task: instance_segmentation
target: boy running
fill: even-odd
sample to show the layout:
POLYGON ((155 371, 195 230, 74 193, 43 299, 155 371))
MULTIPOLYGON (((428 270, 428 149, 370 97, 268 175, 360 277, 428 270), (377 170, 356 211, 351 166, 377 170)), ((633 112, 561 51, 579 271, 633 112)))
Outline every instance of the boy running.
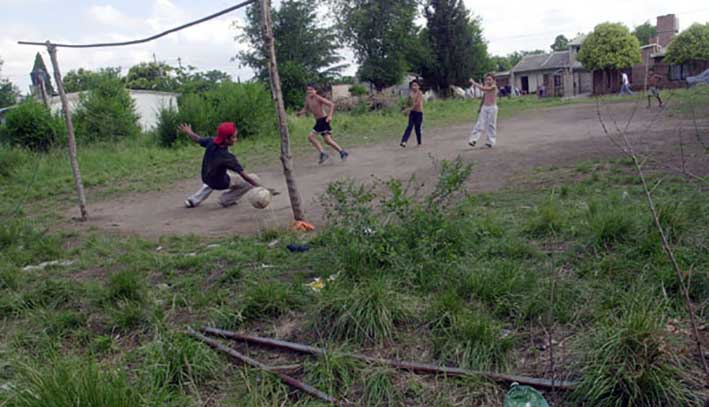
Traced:
POLYGON ((326 143, 337 151, 344 162, 350 154, 343 149, 336 143, 332 137, 332 130, 330 125, 334 111, 335 106, 333 102, 317 94, 317 90, 315 84, 307 84, 306 95, 303 109, 297 113, 297 116, 301 116, 309 112, 316 118, 316 123, 308 138, 309 142, 319 151, 319 164, 323 164, 329 157, 317 139, 317 134, 321 135, 326 143), (327 107, 327 114, 324 112, 327 107))
POLYGON ((482 131, 486 131, 487 135, 487 140, 486 147, 491 148, 496 144, 496 129, 498 108, 496 103, 497 99, 497 88, 494 74, 488 73, 485 77, 485 84, 481 85, 470 78, 471 85, 483 91, 483 100, 478 119, 470 137, 468 143, 471 147, 475 147, 482 131))
POLYGON ((649 85, 647 97, 648 97, 648 103, 647 108, 651 108, 651 101, 654 96, 659 102, 659 107, 663 107, 663 103, 661 98, 659 89, 657 87, 660 77, 657 73, 655 73, 654 69, 650 69, 648 73, 648 85, 649 85))
MULTIPOLYGON (((189 208, 197 207, 215 190, 227 191, 220 196, 219 201, 224 208, 235 204, 250 190, 255 187, 260 187, 258 175, 246 173, 234 154, 227 149, 236 143, 238 131, 235 124, 231 122, 224 122, 217 128, 217 135, 214 139, 201 137, 194 132, 189 124, 181 124, 177 129, 184 133, 192 140, 205 148, 205 152, 202 165, 202 180, 204 184, 199 191, 186 199, 185 206, 189 208)), ((273 195, 279 195, 275 190, 269 189, 273 195)))
POLYGON ((409 122, 401 140, 400 147, 405 148, 412 131, 415 128, 417 140, 417 145, 421 147, 422 141, 421 132, 421 128, 423 120, 423 110, 424 98, 420 88, 420 83, 416 80, 412 80, 409 85, 410 92, 407 102, 408 107, 404 110, 405 114, 408 112, 409 122))

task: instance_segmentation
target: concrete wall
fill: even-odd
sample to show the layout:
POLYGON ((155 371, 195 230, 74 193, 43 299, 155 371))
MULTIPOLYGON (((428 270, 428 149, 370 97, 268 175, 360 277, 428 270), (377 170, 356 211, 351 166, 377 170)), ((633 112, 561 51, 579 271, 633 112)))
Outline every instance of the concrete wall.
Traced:
MULTIPOLYGON (((136 111, 139 116, 139 124, 143 130, 149 130, 157 124, 159 111, 162 106, 166 108, 172 106, 177 108, 177 100, 178 94, 172 93, 134 90, 130 90, 129 92, 135 104, 136 111)), ((67 94, 71 113, 75 110, 78 105, 80 100, 79 93, 67 94)), ((49 103, 53 112, 61 113, 62 107, 60 97, 52 97, 49 103)))
POLYGON ((349 88, 353 86, 354 85, 347 84, 343 84, 341 85, 333 85, 332 88, 332 100, 334 101, 342 99, 348 98, 351 96, 349 90, 349 88))

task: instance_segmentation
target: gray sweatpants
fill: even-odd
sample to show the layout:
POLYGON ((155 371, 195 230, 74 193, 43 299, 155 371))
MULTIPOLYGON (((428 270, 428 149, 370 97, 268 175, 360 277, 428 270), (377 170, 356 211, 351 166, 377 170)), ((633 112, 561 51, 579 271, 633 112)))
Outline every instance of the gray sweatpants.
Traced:
POLYGON ((469 139, 470 143, 478 141, 482 132, 486 130, 488 144, 494 146, 496 142, 496 130, 498 107, 496 106, 482 106, 478 119, 469 139))
MULTIPOLYGON (((231 171, 227 171, 230 178, 230 188, 221 194, 219 202, 224 208, 235 204, 247 193, 254 187, 243 179, 240 175, 231 171)), ((195 193, 186 199, 195 207, 199 205, 209 197, 214 190, 205 184, 195 193)), ((255 182, 260 182, 260 178, 255 174, 248 174, 255 182)))

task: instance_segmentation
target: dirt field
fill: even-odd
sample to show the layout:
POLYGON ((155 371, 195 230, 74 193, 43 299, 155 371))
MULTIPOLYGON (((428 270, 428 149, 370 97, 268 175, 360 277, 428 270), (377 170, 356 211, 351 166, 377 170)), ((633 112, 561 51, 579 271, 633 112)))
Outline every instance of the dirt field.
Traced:
MULTIPOLYGON (((411 145, 404 150, 398 146, 399 134, 392 134, 389 143, 352 148, 347 163, 334 158, 320 167, 315 162, 316 154, 296 158, 297 183, 306 206, 307 218, 316 225, 324 223, 317 199, 331 182, 345 177, 365 181, 373 176, 383 179, 394 177, 407 179, 415 173, 419 180, 430 181, 435 174, 433 159, 453 159, 459 156, 475 164, 469 187, 470 191, 493 191, 533 180, 535 167, 572 166, 582 161, 619 156, 619 151, 604 134, 599 122, 595 105, 582 104, 527 112, 498 122, 498 145, 493 149, 467 147, 466 140, 474 123, 430 130, 424 129, 424 146, 420 148, 411 145)), ((171 188, 158 192, 125 195, 110 201, 94 203, 88 208, 93 217, 87 226, 127 233, 133 233, 152 238, 172 234, 194 234, 212 236, 231 234, 250 234, 266 228, 285 227, 293 219, 279 161, 269 168, 248 170, 257 172, 265 185, 279 189, 283 194, 275 198, 268 210, 255 210, 246 201, 227 209, 219 207, 216 193, 199 208, 187 209, 183 207, 184 199, 200 187, 199 168, 195 168, 196 178, 178 182, 171 188)), ((629 133, 639 153, 649 153, 664 164, 680 168, 682 154, 687 159, 689 172, 703 176, 709 174, 709 163, 703 146, 696 135, 693 122, 676 120, 668 111, 648 110, 641 104, 629 128, 629 133), (683 128, 683 154, 679 146, 678 128, 683 128)), ((635 106, 631 103, 611 105, 603 109, 609 129, 614 130, 613 115, 623 127, 635 106)), ((702 120, 700 132, 706 136, 709 120, 702 120)))

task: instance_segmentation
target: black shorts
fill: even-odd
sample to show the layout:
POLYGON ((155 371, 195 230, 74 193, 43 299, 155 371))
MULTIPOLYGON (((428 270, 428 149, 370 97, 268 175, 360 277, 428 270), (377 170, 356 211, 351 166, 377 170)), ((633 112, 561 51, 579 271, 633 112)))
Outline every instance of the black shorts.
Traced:
POLYGON ((321 119, 317 119, 316 123, 313 129, 313 132, 323 135, 331 134, 332 133, 332 129, 331 128, 330 123, 327 122, 327 118, 319 118, 321 119))

